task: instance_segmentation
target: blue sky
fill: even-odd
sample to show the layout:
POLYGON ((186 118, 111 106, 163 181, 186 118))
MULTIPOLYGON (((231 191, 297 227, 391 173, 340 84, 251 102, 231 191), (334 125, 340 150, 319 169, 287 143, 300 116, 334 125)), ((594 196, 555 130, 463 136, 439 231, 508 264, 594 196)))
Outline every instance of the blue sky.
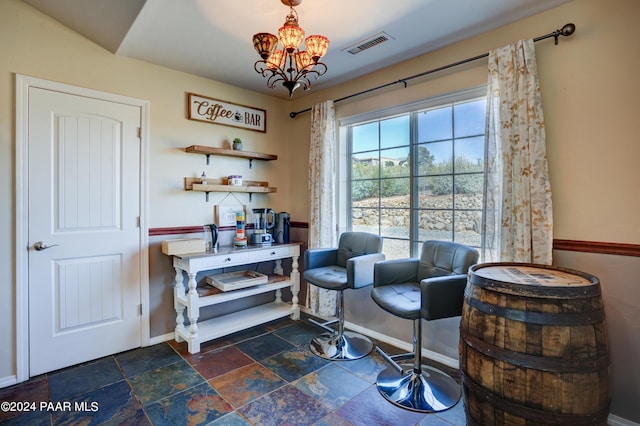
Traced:
MULTIPOLYGON (((486 102, 484 98, 476 100, 423 111, 417 114, 417 137, 419 142, 425 142, 429 152, 436 158, 436 163, 450 161, 452 153, 452 142, 455 135, 455 151, 457 156, 462 156, 471 161, 482 160, 484 155, 484 136, 468 137, 474 135, 483 135, 485 130, 485 114, 486 102)), ((407 157, 410 138, 410 114, 400 116, 356 126, 353 127, 352 139, 353 143, 353 153, 363 153, 356 157, 369 157, 374 153, 365 154, 364 151, 385 150, 380 153, 381 157, 402 159, 407 157)))

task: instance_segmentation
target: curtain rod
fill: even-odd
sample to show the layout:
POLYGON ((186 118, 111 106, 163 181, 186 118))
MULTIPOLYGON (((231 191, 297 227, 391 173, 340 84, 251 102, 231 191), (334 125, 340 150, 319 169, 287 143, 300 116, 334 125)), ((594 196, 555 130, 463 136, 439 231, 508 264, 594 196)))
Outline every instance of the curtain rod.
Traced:
MULTIPOLYGON (((400 83, 404 84, 405 89, 407 86, 407 81, 461 65, 481 59, 489 56, 489 52, 469 58, 453 63, 436 68, 417 74, 404 78, 353 94, 334 100, 334 103, 372 92, 384 88, 400 83)), ((553 37, 555 41, 554 44, 557 45, 560 36, 569 36, 573 34, 576 28, 573 23, 567 23, 562 28, 545 35, 534 38, 533 41, 536 42, 553 37)), ((289 114, 291 118, 295 118, 299 114, 306 112, 311 111, 311 107, 300 111, 292 112, 289 114)))

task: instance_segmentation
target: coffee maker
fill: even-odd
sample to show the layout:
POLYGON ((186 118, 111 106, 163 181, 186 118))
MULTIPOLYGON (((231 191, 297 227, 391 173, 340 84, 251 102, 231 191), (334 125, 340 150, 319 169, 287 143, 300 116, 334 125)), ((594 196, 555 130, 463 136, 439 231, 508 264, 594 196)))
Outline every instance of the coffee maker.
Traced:
POLYGON ((266 208, 254 208, 252 210, 253 214, 254 230, 250 238, 250 244, 255 245, 271 245, 273 241, 272 234, 269 232, 275 227, 276 214, 272 209, 266 208))
POLYGON ((274 230, 274 239, 276 243, 290 243, 290 214, 286 212, 281 212, 276 214, 276 222, 274 230))

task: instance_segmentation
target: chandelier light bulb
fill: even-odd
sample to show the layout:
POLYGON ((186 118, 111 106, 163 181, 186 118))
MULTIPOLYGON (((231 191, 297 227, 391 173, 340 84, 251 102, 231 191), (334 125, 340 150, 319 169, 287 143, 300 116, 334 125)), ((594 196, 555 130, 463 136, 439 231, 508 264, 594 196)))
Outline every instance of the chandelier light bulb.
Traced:
POLYGON ((298 51, 295 55, 295 61, 298 71, 306 72, 310 66, 314 65, 314 61, 307 51, 298 51))
POLYGON ((275 49, 278 43, 278 39, 275 35, 268 33, 258 33, 253 36, 253 41, 254 47, 258 53, 262 58, 266 60, 275 49))
POLYGON ((289 25, 285 25, 278 30, 278 37, 283 46, 286 51, 290 53, 297 49, 304 39, 305 34, 303 29, 298 26, 289 25))
POLYGON ((283 66, 285 57, 285 53, 283 50, 277 49, 269 56, 267 60, 267 64, 270 69, 275 69, 279 68, 283 66))
POLYGON ((328 49, 330 41, 326 37, 319 35, 310 35, 305 41, 307 51, 312 59, 316 62, 325 55, 328 49))

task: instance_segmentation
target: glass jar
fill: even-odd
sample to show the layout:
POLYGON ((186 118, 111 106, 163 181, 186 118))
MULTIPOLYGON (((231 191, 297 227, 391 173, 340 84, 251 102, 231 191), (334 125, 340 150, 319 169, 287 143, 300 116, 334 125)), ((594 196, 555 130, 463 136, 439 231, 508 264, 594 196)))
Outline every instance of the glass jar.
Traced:
POLYGON ((228 178, 228 185, 233 186, 242 186, 242 181, 243 183, 242 176, 240 175, 229 175, 228 178))

